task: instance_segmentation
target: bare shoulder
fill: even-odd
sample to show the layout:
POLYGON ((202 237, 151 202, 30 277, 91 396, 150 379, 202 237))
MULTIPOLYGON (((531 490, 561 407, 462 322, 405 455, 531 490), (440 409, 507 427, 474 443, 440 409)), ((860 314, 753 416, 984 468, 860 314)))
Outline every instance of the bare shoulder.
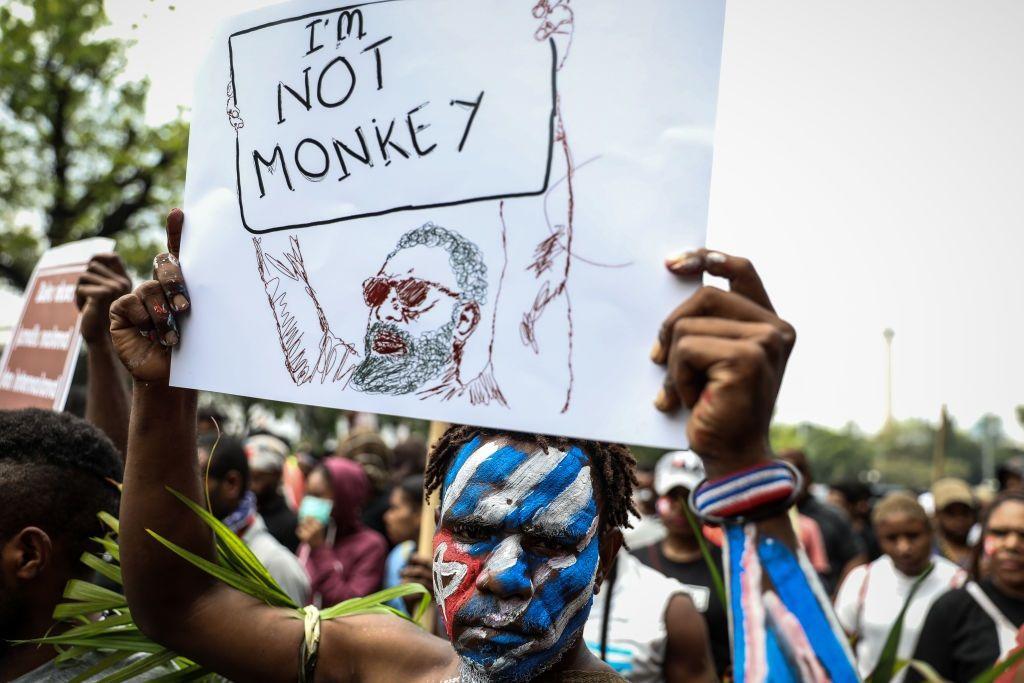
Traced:
POLYGON ((326 682, 364 680, 399 681, 406 683, 441 681, 454 675, 457 668, 457 656, 449 642, 429 633, 412 622, 389 615, 358 615, 324 622, 316 681, 326 682))

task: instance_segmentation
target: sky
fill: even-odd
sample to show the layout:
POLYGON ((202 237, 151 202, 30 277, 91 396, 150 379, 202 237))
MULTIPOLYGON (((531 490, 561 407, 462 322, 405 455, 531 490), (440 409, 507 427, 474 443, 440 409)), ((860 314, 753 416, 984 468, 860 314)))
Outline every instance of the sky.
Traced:
MULTIPOLYGON (((970 3, 948 0, 868 0, 854 4, 840 0, 729 0, 727 11, 708 233, 709 246, 750 257, 758 267, 779 313, 797 328, 799 337, 778 403, 777 420, 841 426, 851 420, 867 431, 877 430, 884 421, 886 356, 882 330, 893 328, 894 417, 936 420, 943 403, 961 426, 968 427, 988 411, 1001 417, 1011 438, 1024 442, 1024 432, 1014 419, 1014 406, 1024 403, 1023 231, 1024 131, 1024 58, 1024 4, 1011 0, 970 3)), ((270 2, 254 0, 106 0, 111 33, 137 41, 129 52, 128 77, 151 79, 147 115, 152 122, 164 121, 191 102, 193 77, 220 18, 270 2)))

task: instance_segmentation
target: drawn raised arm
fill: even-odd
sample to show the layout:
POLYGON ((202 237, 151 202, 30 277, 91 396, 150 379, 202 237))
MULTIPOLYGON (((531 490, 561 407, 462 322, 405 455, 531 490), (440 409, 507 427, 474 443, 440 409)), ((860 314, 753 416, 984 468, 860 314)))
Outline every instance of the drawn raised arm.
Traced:
POLYGON ((354 369, 354 360, 359 356, 353 346, 333 334, 316 293, 310 283, 297 237, 289 237, 289 250, 278 257, 265 252, 261 238, 253 238, 258 270, 273 314, 286 369, 296 386, 315 381, 347 381, 354 369))

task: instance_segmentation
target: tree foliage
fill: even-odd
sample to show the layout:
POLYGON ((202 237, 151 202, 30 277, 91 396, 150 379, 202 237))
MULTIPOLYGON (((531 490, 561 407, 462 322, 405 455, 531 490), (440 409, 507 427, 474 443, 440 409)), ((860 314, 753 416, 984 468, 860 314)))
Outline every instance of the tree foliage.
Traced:
POLYGON ((122 78, 127 42, 98 35, 107 22, 102 0, 10 0, 0 5, 0 210, 0 279, 22 289, 38 256, 46 246, 94 236, 117 237, 122 255, 142 273, 154 250, 142 226, 160 225, 157 216, 169 205, 182 185, 188 127, 181 119, 153 128, 143 121, 148 81, 130 82, 122 78))

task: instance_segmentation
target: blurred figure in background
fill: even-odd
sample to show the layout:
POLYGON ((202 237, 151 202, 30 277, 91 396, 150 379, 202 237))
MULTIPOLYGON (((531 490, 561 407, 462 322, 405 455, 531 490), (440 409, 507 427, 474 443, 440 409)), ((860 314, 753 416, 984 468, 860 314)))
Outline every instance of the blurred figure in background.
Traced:
POLYGON ((868 561, 873 561, 879 558, 882 552, 875 534, 872 518, 872 490, 869 484, 854 480, 833 484, 830 488, 830 501, 846 513, 854 530, 860 539, 867 555, 868 561))
POLYGON ((245 449, 249 459, 250 477, 250 487, 256 497, 257 509, 272 536, 293 553, 297 550, 299 542, 296 532, 298 517, 287 504, 282 488, 282 476, 289 450, 287 444, 279 438, 270 434, 258 434, 249 437, 245 443, 245 449))
POLYGON ((618 553, 600 593, 596 596, 584 627, 583 638, 591 652, 614 668, 616 672, 632 683, 658 683, 711 682, 717 679, 706 622, 701 618, 687 587, 645 565, 623 548, 618 553))
POLYGON ((286 593, 302 607, 309 602, 310 584, 305 572, 295 555, 270 534, 264 521, 257 509, 256 495, 250 490, 250 474, 247 454, 240 440, 233 437, 221 437, 218 442, 215 436, 208 436, 200 441, 198 454, 201 473, 207 473, 206 486, 211 512, 241 538, 286 593))
MULTIPOLYGON (((950 591, 936 601, 927 615, 913 658, 928 663, 944 680, 969 681, 988 669, 1017 646, 1019 630, 1024 622, 1024 492, 1008 491, 996 498, 982 527, 981 555, 988 565, 987 577, 975 577, 962 588, 950 591)), ((909 671, 907 681, 923 680, 916 671, 909 671)))
POLYGON ((997 479, 1000 492, 1005 491, 1011 491, 1024 490, 1024 457, 1020 456, 1015 456, 1001 463, 997 468, 997 479))
POLYGON ((639 465, 636 474, 638 483, 634 488, 634 503, 640 514, 639 520, 634 522, 632 528, 624 529, 623 534, 627 547, 636 548, 647 546, 659 542, 665 538, 666 534, 665 527, 657 513, 657 495, 654 490, 654 470, 648 465, 639 465))
MULTIPOLYGON (((422 474, 408 476, 392 489, 390 495, 390 505, 384 516, 388 541, 394 546, 388 555, 385 563, 383 589, 403 584, 403 573, 417 547, 423 503, 424 478, 422 474)), ((406 613, 411 613, 404 600, 397 598, 389 602, 392 606, 406 613)), ((419 602, 419 596, 415 596, 415 603, 419 602)))
POLYGON ((974 557, 973 547, 969 539, 971 530, 977 521, 977 506, 970 486, 961 479, 949 477, 938 480, 933 485, 932 490, 938 533, 937 546, 940 554, 962 568, 970 568, 974 557))
POLYGON ((350 598, 368 595, 378 589, 381 583, 388 544, 382 535, 364 525, 360 519, 361 507, 371 493, 369 481, 362 467, 355 461, 339 457, 329 457, 312 470, 307 480, 306 495, 300 506, 297 534, 301 542, 299 556, 309 576, 315 605, 329 606, 350 598))
MULTIPOLYGON (((715 589, 711 571, 702 554, 696 533, 686 515, 689 494, 704 478, 704 470, 700 458, 689 450, 665 454, 657 463, 654 474, 654 489, 658 497, 656 505, 659 516, 666 530, 666 537, 660 542, 633 551, 640 562, 686 586, 696 608, 705 618, 710 638, 715 669, 719 677, 723 676, 730 663, 729 636, 726 611, 715 589)), ((711 557, 720 575, 722 570, 722 553, 715 545, 707 544, 711 557)))
MULTIPOLYGON (((884 555, 869 564, 856 567, 848 574, 839 590, 835 606, 836 616, 853 642, 859 671, 865 678, 876 668, 892 627, 919 577, 932 566, 931 571, 915 590, 904 620, 897 651, 897 660, 908 660, 913 653, 930 606, 944 593, 963 584, 966 574, 953 563, 941 557, 932 557, 934 534, 928 515, 914 497, 904 492, 894 492, 885 496, 876 506, 872 515, 873 526, 884 555)), ((900 682, 905 674, 901 671, 892 679, 900 682)))
POLYGON ((366 428, 359 428, 350 434, 338 446, 337 455, 353 460, 361 465, 367 476, 370 487, 368 497, 362 505, 362 521, 366 526, 382 535, 386 532, 383 517, 390 504, 391 478, 388 469, 388 465, 392 458, 391 451, 377 432, 366 428))
POLYGON ((842 579, 853 567, 866 562, 866 552, 848 520, 843 512, 816 499, 810 492, 810 488, 814 481, 810 466, 805 452, 793 449, 780 452, 777 456, 793 465, 802 474, 802 489, 797 503, 798 511, 814 520, 818 525, 824 540, 829 569, 820 575, 825 589, 830 595, 834 595, 842 579))
POLYGON ((197 415, 197 439, 201 440, 216 436, 220 433, 226 433, 227 429, 227 417, 217 407, 210 405, 199 408, 197 415))
POLYGON ((402 482, 406 477, 423 474, 426 464, 427 446, 425 440, 417 434, 413 434, 395 445, 392 453, 391 476, 394 483, 402 482))

